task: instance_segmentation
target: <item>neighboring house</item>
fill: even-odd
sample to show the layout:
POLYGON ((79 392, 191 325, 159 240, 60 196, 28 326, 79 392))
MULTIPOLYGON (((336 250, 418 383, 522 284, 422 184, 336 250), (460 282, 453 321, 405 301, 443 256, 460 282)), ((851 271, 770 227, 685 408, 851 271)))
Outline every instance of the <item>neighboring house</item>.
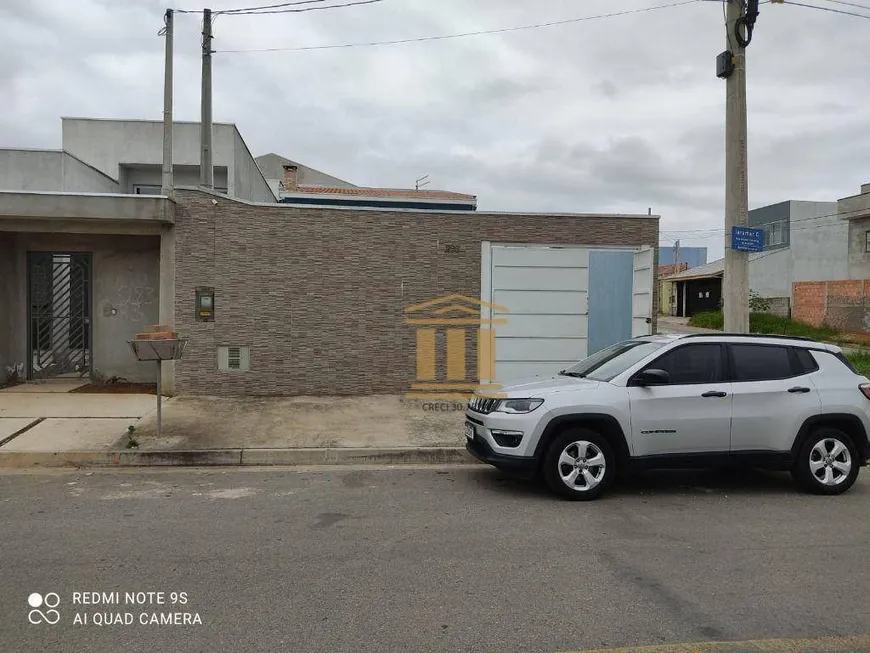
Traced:
POLYGON ((838 217, 836 202, 787 201, 749 211, 749 226, 765 230, 765 249, 763 254, 750 255, 749 281, 751 290, 766 298, 792 298, 793 283, 808 281, 826 281, 846 278, 848 274, 846 248, 849 224, 838 217))
POLYGON ((845 265, 845 275, 833 280, 806 281, 794 283, 794 314, 796 318, 815 325, 826 324, 847 332, 856 333, 867 333, 870 329, 870 184, 863 184, 859 194, 841 199, 837 202, 838 217, 848 233, 842 255, 845 265))
MULTIPOLYGON (((307 185, 300 180, 304 177, 328 183, 331 178, 323 173, 289 162, 282 163, 283 175, 277 185, 280 202, 300 206, 429 210, 452 211, 472 211, 477 209, 477 196, 448 191, 430 190, 358 187, 342 182, 342 186, 307 185)), ((269 181, 275 188, 275 180, 269 181)), ((280 161, 290 161, 280 157, 280 161)), ((270 174, 275 170, 271 167, 270 174)))
POLYGON ((277 197, 284 188, 286 169, 288 167, 296 170, 295 185, 338 188, 356 188, 354 184, 273 153, 259 156, 254 159, 277 197))
POLYGON ((837 203, 837 209, 840 217, 848 226, 848 279, 870 279, 870 183, 862 185, 860 194, 841 199, 837 203))
POLYGON ((724 273, 724 258, 666 277, 661 281, 669 283, 673 299, 669 305, 672 315, 688 317, 700 312, 717 310, 721 309, 722 293, 722 280, 724 273))
MULTIPOLYGON (((790 315, 794 283, 828 281, 847 278, 847 248, 849 225, 838 215, 836 202, 787 201, 751 210, 749 214, 749 225, 765 231, 764 252, 749 254, 749 289, 768 300, 769 311, 783 315, 790 315)), ((724 259, 679 274, 661 277, 663 283, 671 283, 673 298, 671 305, 674 314, 688 316, 701 311, 716 309, 722 297, 721 285, 724 269, 724 259)))
MULTIPOLYGON (((679 258, 680 264, 687 264, 687 268, 693 268, 707 263, 707 247, 679 247, 679 258)), ((676 264, 676 256, 677 254, 675 246, 660 246, 659 251, 659 266, 676 264)))

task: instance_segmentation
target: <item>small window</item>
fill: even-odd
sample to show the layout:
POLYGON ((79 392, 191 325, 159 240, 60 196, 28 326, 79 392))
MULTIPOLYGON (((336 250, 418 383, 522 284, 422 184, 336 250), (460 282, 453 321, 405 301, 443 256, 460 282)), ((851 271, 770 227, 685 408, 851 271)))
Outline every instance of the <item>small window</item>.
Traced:
POLYGON ((161 186, 140 184, 133 185, 133 190, 134 194, 145 195, 160 195, 161 191, 161 186))
POLYGON ((218 370, 226 372, 243 372, 250 370, 250 348, 245 346, 222 346, 218 348, 218 370))
POLYGON ((723 369, 722 350, 719 344, 697 344, 678 347, 666 353, 648 365, 646 369, 660 369, 668 372, 670 379, 670 385, 682 385, 720 382, 724 379, 723 369))
POLYGON ((775 246, 785 244, 785 221, 779 221, 777 222, 769 223, 763 227, 765 234, 765 246, 775 246))
POLYGON ((794 349, 801 373, 806 374, 818 370, 819 368, 818 364, 810 351, 805 349, 794 349))
POLYGON ((865 251, 866 253, 870 253, 870 231, 866 231, 865 234, 865 251))
POLYGON ((785 379, 795 375, 793 369, 788 347, 760 345, 731 345, 731 352, 734 369, 734 382, 746 382, 785 379))

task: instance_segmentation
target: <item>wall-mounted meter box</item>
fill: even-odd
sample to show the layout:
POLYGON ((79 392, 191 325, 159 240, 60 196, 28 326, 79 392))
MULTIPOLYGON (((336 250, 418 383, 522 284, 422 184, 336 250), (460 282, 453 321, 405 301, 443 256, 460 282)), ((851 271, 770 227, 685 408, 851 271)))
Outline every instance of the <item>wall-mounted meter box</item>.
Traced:
POLYGON ((210 322, 214 321, 215 310, 214 301, 215 296, 213 287, 196 287, 196 321, 205 322, 210 322))

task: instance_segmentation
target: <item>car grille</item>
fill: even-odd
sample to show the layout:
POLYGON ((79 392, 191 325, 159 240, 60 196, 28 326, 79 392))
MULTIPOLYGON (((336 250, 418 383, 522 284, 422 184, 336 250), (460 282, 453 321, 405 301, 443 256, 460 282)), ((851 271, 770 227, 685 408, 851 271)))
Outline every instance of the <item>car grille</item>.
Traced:
POLYGON ((486 414, 493 412, 498 404, 500 400, 498 399, 487 398, 478 396, 474 396, 470 400, 468 404, 469 409, 477 413, 486 414))

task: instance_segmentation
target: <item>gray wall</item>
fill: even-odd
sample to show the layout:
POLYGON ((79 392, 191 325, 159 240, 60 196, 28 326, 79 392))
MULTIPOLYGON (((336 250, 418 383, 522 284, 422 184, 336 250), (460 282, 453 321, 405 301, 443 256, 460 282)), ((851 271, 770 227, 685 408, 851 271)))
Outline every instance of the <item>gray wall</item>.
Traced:
POLYGON ((237 130, 234 136, 235 143, 234 176, 233 185, 234 191, 233 196, 239 199, 256 202, 274 202, 278 199, 273 193, 268 182, 262 175, 258 166, 237 130))
POLYGON ((0 149, 0 190, 25 191, 59 191, 82 192, 115 193, 119 192, 119 187, 116 181, 65 152, 48 150, 26 150, 0 149))
POLYGON ((791 296, 793 261, 791 248, 785 247, 757 254, 750 254, 749 277, 750 289, 758 293, 763 297, 774 297, 791 296))
POLYGON ((845 279, 848 275, 847 255, 848 247, 848 224, 837 216, 837 202, 818 202, 792 201, 791 206, 791 245, 794 266, 792 282, 811 281, 823 281, 845 279))
MULTIPOLYGON (((157 121, 125 121, 71 118, 63 118, 62 123, 62 148, 110 176, 118 178, 120 164, 134 165, 139 164, 162 165, 163 153, 163 124, 157 121)), ((200 160, 200 127, 198 123, 176 122, 173 129, 173 165, 190 165, 198 167, 200 160)), ((213 130, 213 165, 227 167, 232 166, 235 128, 228 124, 215 124, 213 130)))
MULTIPOLYGON (((12 261, 11 283, 12 297, 7 296, 8 313, 12 323, 12 338, 6 354, 7 360, 25 362, 27 355, 26 328, 26 256, 28 251, 84 251, 93 253, 92 323, 93 327, 93 371, 95 378, 121 377, 134 382, 156 382, 156 371, 153 365, 137 362, 126 341, 131 339, 147 325, 158 323, 159 253, 159 237, 21 233, 16 234, 4 233, 2 239, 14 243, 14 254, 9 246, 3 260, 12 261)), ((9 272, 0 262, 0 271, 9 272)))
MULTIPOLYGON (((73 118, 64 118, 62 122, 63 148, 98 169, 115 178, 122 175, 122 168, 156 167, 158 178, 163 157, 163 124, 158 121, 130 120, 126 121, 73 118)), ((213 124, 213 166, 224 171, 224 179, 219 184, 216 171, 216 185, 227 187, 230 196, 253 201, 276 201, 234 125, 223 123, 213 124)), ((175 122, 173 128, 173 166, 182 168, 180 178, 176 180, 176 186, 199 185, 200 141, 200 124, 191 122, 175 122), (191 176, 184 171, 184 167, 193 167, 197 172, 191 176)))

